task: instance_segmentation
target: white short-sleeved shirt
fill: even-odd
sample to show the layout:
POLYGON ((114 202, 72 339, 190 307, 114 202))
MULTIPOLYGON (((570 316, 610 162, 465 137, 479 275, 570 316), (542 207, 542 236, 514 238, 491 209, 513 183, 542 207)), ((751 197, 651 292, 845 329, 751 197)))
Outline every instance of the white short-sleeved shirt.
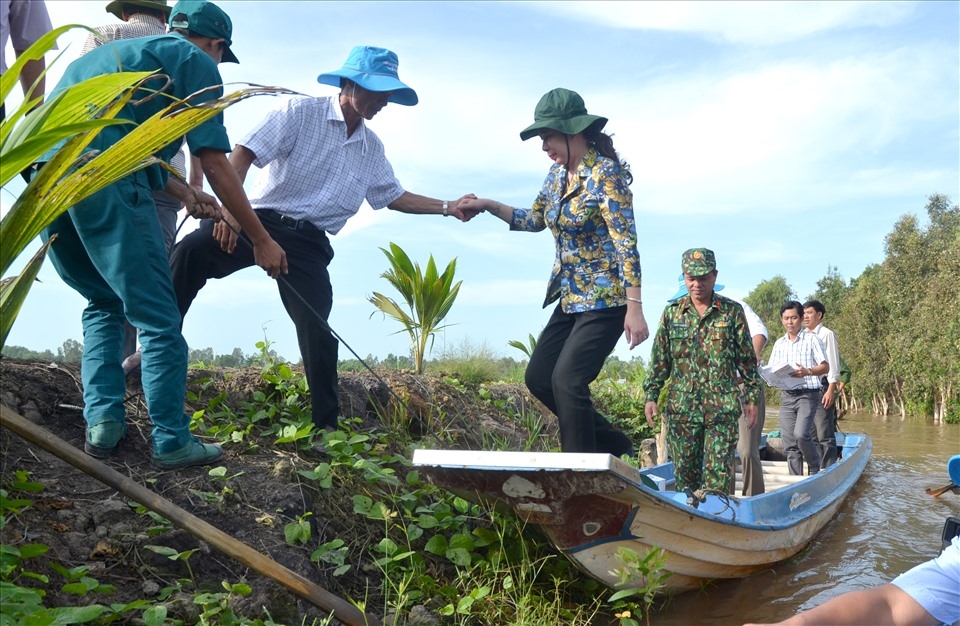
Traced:
POLYGON ((954 537, 951 544, 936 558, 917 566, 894 579, 891 583, 900 588, 914 599, 931 615, 945 625, 960 621, 960 537, 954 537))
POLYGON ((733 300, 742 306, 745 314, 748 326, 748 331, 751 337, 758 335, 762 335, 769 340, 768 330, 763 321, 747 303, 740 299, 727 296, 729 299, 733 300))
POLYGON ((251 204, 254 209, 271 209, 298 220, 306 220, 330 234, 336 234, 359 209, 364 199, 375 209, 381 209, 399 198, 404 191, 386 158, 382 141, 361 121, 352 136, 347 137, 347 128, 337 97, 295 97, 269 113, 265 119, 239 143, 255 154, 253 164, 264 169, 251 193, 251 204))
POLYGON ((837 383, 839 380, 839 355, 837 338, 834 332, 826 327, 821 323, 812 332, 818 336, 823 344, 827 358, 829 369, 827 379, 829 383, 837 383))

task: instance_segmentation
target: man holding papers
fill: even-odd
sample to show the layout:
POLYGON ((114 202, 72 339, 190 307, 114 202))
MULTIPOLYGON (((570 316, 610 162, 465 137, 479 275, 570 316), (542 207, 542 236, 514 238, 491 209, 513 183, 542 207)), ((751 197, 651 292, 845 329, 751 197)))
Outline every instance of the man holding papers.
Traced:
POLYGON ((823 344, 817 336, 803 329, 803 305, 796 301, 788 301, 781 308, 781 321, 787 333, 774 344, 769 367, 764 368, 763 376, 783 391, 779 415, 781 435, 791 475, 803 475, 803 460, 807 462, 810 474, 816 474, 820 468, 820 455, 814 439, 814 418, 820 402, 820 377, 826 374, 829 368, 823 344))

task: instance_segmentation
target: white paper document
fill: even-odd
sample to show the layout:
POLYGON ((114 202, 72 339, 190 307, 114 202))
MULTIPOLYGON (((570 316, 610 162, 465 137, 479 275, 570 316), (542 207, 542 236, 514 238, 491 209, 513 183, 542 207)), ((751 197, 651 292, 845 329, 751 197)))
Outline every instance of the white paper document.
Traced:
POLYGON ((789 363, 782 363, 780 364, 761 365, 759 368, 759 373, 766 383, 770 386, 782 389, 788 389, 799 386, 801 384, 802 379, 794 378, 789 375, 799 370, 799 368, 789 363))

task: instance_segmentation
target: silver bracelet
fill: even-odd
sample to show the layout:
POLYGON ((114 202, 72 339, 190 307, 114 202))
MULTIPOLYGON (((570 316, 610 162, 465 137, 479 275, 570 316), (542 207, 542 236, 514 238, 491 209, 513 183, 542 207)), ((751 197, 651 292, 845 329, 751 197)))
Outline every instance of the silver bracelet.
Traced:
POLYGON ((443 201, 442 202, 442 213, 445 217, 449 215, 448 211, 449 203, 449 202, 445 200, 443 201))
POLYGON ((642 303, 641 299, 635 298, 628 296, 626 296, 626 300, 629 301, 635 302, 639 304, 643 304, 642 303))

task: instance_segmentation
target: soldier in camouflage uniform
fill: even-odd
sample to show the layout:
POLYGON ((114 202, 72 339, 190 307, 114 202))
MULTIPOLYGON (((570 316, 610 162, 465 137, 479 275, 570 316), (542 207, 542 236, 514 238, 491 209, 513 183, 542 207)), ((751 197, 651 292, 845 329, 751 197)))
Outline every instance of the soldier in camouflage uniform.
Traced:
POLYGON ((651 374, 644 383, 646 420, 655 429, 654 417, 658 414, 657 400, 666 380, 672 379, 664 408, 669 453, 674 462, 677 491, 715 490, 730 495, 735 485, 734 454, 738 439, 741 410, 738 374, 745 384, 744 393, 746 404, 741 411, 751 429, 756 425, 756 404, 762 387, 745 315, 739 304, 714 292, 717 274, 714 252, 704 248, 689 249, 682 256, 682 268, 688 293, 665 307, 651 354, 651 374))

